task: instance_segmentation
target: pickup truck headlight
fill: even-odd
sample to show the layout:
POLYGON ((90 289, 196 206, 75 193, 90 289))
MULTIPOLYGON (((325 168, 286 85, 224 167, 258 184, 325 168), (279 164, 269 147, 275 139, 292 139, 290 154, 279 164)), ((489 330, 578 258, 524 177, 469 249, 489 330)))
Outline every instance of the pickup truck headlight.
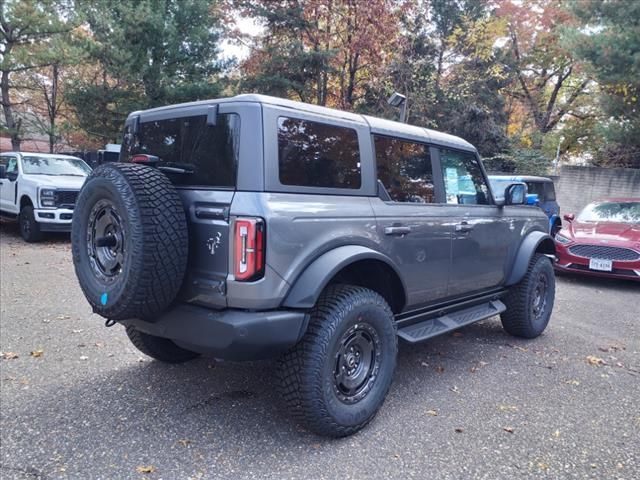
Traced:
POLYGON ((42 207, 55 207, 55 197, 56 189, 40 189, 40 203, 42 207))
POLYGON ((557 242, 564 245, 565 244, 571 243, 571 240, 568 238, 558 233, 554 237, 557 242))

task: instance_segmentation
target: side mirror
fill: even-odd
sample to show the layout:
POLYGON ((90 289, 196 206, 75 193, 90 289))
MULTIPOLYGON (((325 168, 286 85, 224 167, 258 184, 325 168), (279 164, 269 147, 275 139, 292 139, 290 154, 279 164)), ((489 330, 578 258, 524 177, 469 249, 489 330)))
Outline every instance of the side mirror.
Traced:
POLYGON ((505 188, 505 205, 521 205, 526 204, 527 198, 527 187, 525 183, 514 183, 505 188))
POLYGON ((563 217, 565 221, 571 222, 575 219, 575 215, 571 213, 569 214, 565 214, 563 217))
POLYGON ((8 178, 7 177, 6 166, 4 165, 0 165, 0 179, 8 178))

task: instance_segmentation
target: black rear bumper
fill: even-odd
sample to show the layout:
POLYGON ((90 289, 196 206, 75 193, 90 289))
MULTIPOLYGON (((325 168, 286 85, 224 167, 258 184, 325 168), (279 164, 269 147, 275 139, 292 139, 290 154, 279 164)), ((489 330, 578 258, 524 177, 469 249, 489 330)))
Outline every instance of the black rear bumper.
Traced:
POLYGON ((231 360, 253 360, 274 357, 296 344, 305 333, 308 322, 308 315, 302 311, 248 311, 232 309, 217 311, 197 306, 181 304, 164 314, 153 323, 138 319, 125 320, 120 322, 125 325, 131 325, 142 332, 161 337, 170 339, 184 348, 201 353, 211 354, 219 358, 231 360))

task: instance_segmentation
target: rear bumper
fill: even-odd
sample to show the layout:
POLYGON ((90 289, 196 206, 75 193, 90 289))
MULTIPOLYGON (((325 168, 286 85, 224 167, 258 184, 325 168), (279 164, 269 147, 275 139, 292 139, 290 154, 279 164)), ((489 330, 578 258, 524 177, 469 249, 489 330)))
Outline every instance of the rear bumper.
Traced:
POLYGON ((193 305, 181 304, 164 314, 153 323, 138 319, 131 319, 120 322, 125 325, 131 325, 142 332, 169 339, 184 348, 201 353, 211 354, 219 358, 231 360, 253 360, 274 357, 296 344, 302 338, 308 323, 308 315, 302 311, 248 311, 232 309, 217 311, 193 305))

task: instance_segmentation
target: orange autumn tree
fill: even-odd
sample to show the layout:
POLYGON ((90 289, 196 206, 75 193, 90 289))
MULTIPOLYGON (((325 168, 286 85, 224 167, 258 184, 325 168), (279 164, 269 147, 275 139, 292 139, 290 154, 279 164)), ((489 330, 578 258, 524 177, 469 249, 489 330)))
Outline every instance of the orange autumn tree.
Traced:
POLYGON ((240 87, 244 91, 258 90, 262 92, 349 110, 356 108, 363 98, 363 85, 371 86, 382 80, 385 69, 397 47, 400 36, 397 14, 404 7, 406 2, 389 0, 372 0, 365 2, 354 0, 281 0, 270 2, 252 1, 240 2, 240 14, 256 18, 264 27, 264 33, 254 41, 249 58, 240 66, 245 75, 240 87))

